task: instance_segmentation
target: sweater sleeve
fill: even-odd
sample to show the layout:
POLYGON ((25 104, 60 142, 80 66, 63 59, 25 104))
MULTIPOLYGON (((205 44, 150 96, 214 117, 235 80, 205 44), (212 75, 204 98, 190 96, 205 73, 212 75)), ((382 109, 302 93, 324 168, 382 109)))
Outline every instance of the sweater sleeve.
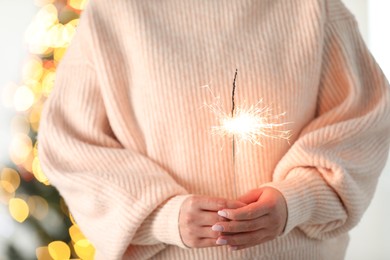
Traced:
POLYGON ((87 13, 83 14, 77 32, 57 70, 55 87, 45 104, 41 117, 38 140, 39 146, 38 152, 42 168, 52 185, 56 187, 65 200, 76 221, 85 235, 95 246, 98 258, 109 259, 120 259, 126 251, 127 257, 137 253, 136 246, 138 240, 144 251, 157 252, 165 247, 164 243, 185 247, 180 238, 178 227, 178 216, 181 204, 186 197, 187 191, 172 178, 168 172, 135 147, 124 147, 117 139, 111 126, 111 120, 106 113, 107 105, 103 99, 95 65, 90 57, 93 53, 89 41, 90 30, 87 13), (143 239, 134 239, 137 232, 143 239))
POLYGON ((283 236, 296 227, 312 238, 327 239, 348 231, 358 223, 373 196, 378 179, 387 159, 390 139, 390 102, 389 85, 382 72, 369 52, 360 35, 355 20, 351 17, 328 22, 325 27, 322 72, 318 97, 317 116, 304 128, 299 137, 275 169, 273 183, 268 184, 280 190, 286 199, 288 210, 288 219, 283 236))

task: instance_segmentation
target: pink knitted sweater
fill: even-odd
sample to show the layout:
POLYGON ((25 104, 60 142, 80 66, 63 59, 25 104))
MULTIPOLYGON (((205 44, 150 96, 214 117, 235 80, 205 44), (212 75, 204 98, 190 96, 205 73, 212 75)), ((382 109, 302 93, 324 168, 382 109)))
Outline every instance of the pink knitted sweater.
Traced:
POLYGON ((354 18, 339 0, 263 0, 203 1, 163 0, 159 1, 123 0, 91 0, 84 12, 76 35, 58 68, 54 91, 46 101, 39 131, 39 155, 44 172, 66 201, 77 223, 96 248, 97 259, 343 259, 348 242, 348 231, 358 223, 373 196, 378 178, 387 157, 390 138, 390 93, 388 83, 361 38, 354 18), (264 185, 274 186, 284 195, 288 206, 288 220, 284 233, 275 240, 250 248, 233 252, 223 245, 199 250, 184 247, 178 228, 178 217, 182 201, 193 193, 233 199, 234 184, 239 195, 264 185), (239 144, 236 160, 237 183, 232 183, 231 139, 210 135, 211 127, 220 124, 214 114, 202 107, 204 101, 211 102, 210 93, 201 87, 207 84, 220 99, 224 110, 230 111, 232 80, 236 67, 238 72, 236 103, 255 104, 260 100, 276 114, 287 113, 279 122, 291 122, 282 127, 292 133, 289 143, 278 139, 264 139, 262 147, 243 142, 239 144))

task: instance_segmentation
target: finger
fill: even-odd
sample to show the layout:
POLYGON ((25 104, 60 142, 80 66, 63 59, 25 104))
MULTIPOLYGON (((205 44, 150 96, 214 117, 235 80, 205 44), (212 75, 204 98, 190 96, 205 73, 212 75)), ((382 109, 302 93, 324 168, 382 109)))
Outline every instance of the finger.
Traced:
POLYGON ((215 223, 220 222, 226 221, 226 219, 220 216, 215 212, 211 211, 200 211, 196 217, 194 217, 195 221, 194 223, 197 225, 202 226, 208 226, 210 227, 214 225, 215 223))
POLYGON ((181 234, 182 239, 185 244, 190 247, 198 247, 198 244, 199 240, 204 239, 213 239, 214 241, 214 247, 216 244, 216 239, 220 236, 220 232, 218 232, 212 231, 210 227, 197 227, 195 228, 188 228, 182 229, 181 234))
POLYGON ((212 238, 216 240, 217 238, 221 236, 221 232, 218 232, 213 230, 209 227, 202 227, 198 229, 200 233, 198 235, 199 238, 212 238))
POLYGON ((243 207, 235 209, 225 209, 218 211, 218 215, 219 215, 228 219, 233 220, 249 220, 258 218, 265 215, 269 213, 270 210, 269 207, 258 202, 255 202, 243 207))
POLYGON ((218 198, 205 196, 197 196, 195 201, 194 206, 195 207, 201 210, 208 211, 217 211, 224 208, 228 208, 227 205, 227 200, 222 198, 218 198))
POLYGON ((236 247, 257 244, 264 240, 266 237, 270 237, 266 229, 262 229, 256 231, 233 234, 227 235, 223 235, 219 237, 218 238, 216 242, 218 243, 220 241, 226 242, 225 244, 232 246, 238 246, 236 247))
MULTIPOLYGON (((237 200, 228 200, 226 206, 226 208, 230 209, 234 209, 242 207, 247 205, 247 204, 241 201, 237 200)), ((223 209, 222 207, 221 209, 223 209)))
POLYGON ((251 220, 239 221, 232 221, 218 222, 214 225, 212 226, 212 230, 221 232, 232 233, 237 233, 255 231, 264 228, 268 226, 270 222, 270 218, 271 218, 269 214, 263 216, 262 217, 251 220))
POLYGON ((190 201, 190 208, 195 209, 197 209, 207 211, 217 211, 225 208, 232 209, 238 208, 246 205, 245 203, 235 200, 227 200, 223 198, 210 197, 206 196, 194 196, 189 199, 190 201))
POLYGON ((249 204, 257 201, 261 195, 263 191, 263 189, 254 189, 236 199, 246 204, 249 204))

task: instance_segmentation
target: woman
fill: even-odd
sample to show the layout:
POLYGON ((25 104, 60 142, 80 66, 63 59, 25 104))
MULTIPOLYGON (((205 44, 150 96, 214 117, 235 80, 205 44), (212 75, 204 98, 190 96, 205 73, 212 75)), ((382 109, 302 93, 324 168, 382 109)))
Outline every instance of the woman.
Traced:
POLYGON ((390 141, 390 96, 388 83, 360 37, 355 19, 339 0, 263 1, 184 1, 176 0, 154 1, 114 1, 92 0, 83 13, 77 33, 58 69, 55 88, 46 103, 42 116, 39 135, 39 154, 44 172, 66 201, 77 223, 96 248, 96 258, 102 259, 343 259, 348 242, 348 231, 358 223, 373 196, 378 178, 386 160, 390 141), (280 130, 291 131, 290 141, 265 137, 261 147, 244 142, 238 143, 235 155, 235 171, 238 177, 233 184, 231 139, 212 136, 209 129, 218 124, 218 118, 206 109, 198 109, 205 102, 212 102, 209 92, 199 87, 209 83, 212 91, 220 96, 223 110, 229 112, 232 75, 238 67, 236 103, 255 104, 260 100, 276 115, 287 112, 277 123, 285 123, 280 130))

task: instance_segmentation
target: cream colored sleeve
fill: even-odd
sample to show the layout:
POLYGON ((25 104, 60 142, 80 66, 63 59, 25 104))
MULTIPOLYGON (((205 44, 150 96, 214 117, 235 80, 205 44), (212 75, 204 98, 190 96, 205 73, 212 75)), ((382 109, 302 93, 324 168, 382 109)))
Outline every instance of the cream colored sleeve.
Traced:
POLYGON ((98 258, 111 259, 119 259, 126 252, 130 256, 134 240, 149 246, 149 252, 158 251, 164 248, 164 243, 169 243, 184 247, 181 241, 178 228, 178 216, 181 204, 186 197, 186 191, 162 168, 137 149, 137 146, 125 148, 116 138, 106 111, 107 104, 103 100, 101 87, 97 76, 96 65, 90 60, 91 48, 88 42, 91 28, 88 8, 83 15, 76 35, 58 68, 54 89, 45 104, 42 114, 39 131, 38 150, 42 168, 50 181, 59 191, 65 200, 76 221, 85 235, 95 246, 98 258), (136 231, 143 236, 139 238, 135 237, 136 231))
POLYGON ((378 179, 387 158, 390 139, 390 93, 389 84, 361 38, 355 20, 351 17, 328 22, 325 27, 323 47, 323 59, 321 83, 318 99, 317 116, 301 133, 298 139, 276 168, 273 183, 266 184, 281 190, 288 204, 288 219, 284 234, 286 234, 294 228, 299 228, 310 237, 320 239, 332 237, 348 231, 358 223, 373 197, 378 179))

